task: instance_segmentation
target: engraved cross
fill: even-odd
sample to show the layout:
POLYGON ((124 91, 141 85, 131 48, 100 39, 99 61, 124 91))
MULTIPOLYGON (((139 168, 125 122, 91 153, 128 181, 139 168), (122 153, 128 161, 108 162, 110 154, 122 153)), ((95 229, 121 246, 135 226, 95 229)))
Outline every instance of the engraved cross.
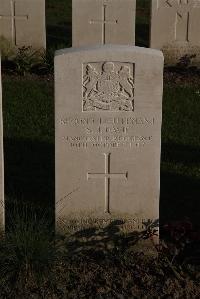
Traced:
POLYGON ((87 173, 87 180, 92 179, 104 179, 105 191, 105 213, 110 213, 110 180, 113 179, 123 179, 127 180, 128 178, 128 172, 122 173, 111 173, 110 170, 110 161, 111 153, 104 153, 105 163, 105 169, 104 173, 87 173))
POLYGON ((194 0, 166 0, 166 4, 171 8, 175 8, 177 10, 176 14, 175 27, 175 40, 180 41, 189 42, 190 18, 190 16, 192 9, 196 8, 200 8, 200 1, 194 0))
POLYGON ((106 13, 107 5, 103 5, 102 10, 102 19, 100 20, 90 20, 89 23, 92 24, 101 24, 102 26, 102 44, 105 44, 106 42, 106 25, 109 24, 117 24, 118 22, 118 20, 107 20, 106 17, 106 13))
POLYGON ((11 0, 10 2, 11 10, 11 14, 9 15, 0 15, 0 19, 11 19, 12 23, 12 42, 15 44, 13 45, 17 45, 17 37, 16 24, 16 20, 28 20, 28 15, 16 15, 16 5, 15 1, 11 0))

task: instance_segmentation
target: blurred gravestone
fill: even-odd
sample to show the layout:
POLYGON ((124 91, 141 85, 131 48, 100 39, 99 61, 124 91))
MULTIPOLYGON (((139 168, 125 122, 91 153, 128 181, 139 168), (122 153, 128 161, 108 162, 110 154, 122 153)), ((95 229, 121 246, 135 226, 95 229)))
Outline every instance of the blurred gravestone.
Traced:
POLYGON ((190 56, 194 58, 194 62, 200 64, 200 33, 198 29, 200 26, 200 0, 152 0, 151 27, 151 38, 150 47, 163 50, 165 57, 165 64, 174 64, 178 62, 182 57, 190 56))
POLYGON ((72 11, 73 15, 73 27, 72 31, 73 39, 73 47, 87 46, 97 44, 127 44, 125 45, 135 44, 135 22, 136 0, 73 0, 73 7, 72 11))
POLYGON ((3 154, 3 124, 2 107, 2 94, 1 77, 1 64, 0 67, 0 228, 1 230, 4 226, 4 171, 3 154))
POLYGON ((156 224, 159 217, 159 196, 161 133, 163 54, 156 50, 121 45, 106 45, 80 49, 65 49, 57 52, 55 59, 55 77, 56 141, 56 217, 58 230, 65 230, 72 232, 92 227, 104 227, 116 220, 122 219, 121 232, 143 231, 147 223, 156 224))
POLYGON ((27 46, 31 46, 34 48, 46 48, 46 39, 45 16, 45 0, 0 0, 0 36, 4 37, 11 42, 14 46, 18 47, 27 46))

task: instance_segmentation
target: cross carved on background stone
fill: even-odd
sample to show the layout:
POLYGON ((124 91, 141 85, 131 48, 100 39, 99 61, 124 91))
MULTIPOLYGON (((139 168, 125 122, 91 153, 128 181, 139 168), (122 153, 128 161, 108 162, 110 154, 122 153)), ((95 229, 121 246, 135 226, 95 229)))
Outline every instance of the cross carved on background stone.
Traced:
POLYGON ((28 18, 28 15, 16 15, 16 5, 15 1, 11 0, 10 1, 11 14, 9 15, 0 15, 0 19, 11 19, 12 25, 11 24, 12 32, 12 41, 14 45, 17 45, 17 35, 16 24, 16 20, 26 20, 27 22, 28 18))
POLYGON ((109 24, 117 24, 118 22, 118 20, 107 20, 106 15, 106 13, 107 5, 103 5, 102 10, 102 19, 100 20, 90 20, 89 24, 98 24, 102 25, 102 44, 105 44, 106 42, 106 25, 109 24))

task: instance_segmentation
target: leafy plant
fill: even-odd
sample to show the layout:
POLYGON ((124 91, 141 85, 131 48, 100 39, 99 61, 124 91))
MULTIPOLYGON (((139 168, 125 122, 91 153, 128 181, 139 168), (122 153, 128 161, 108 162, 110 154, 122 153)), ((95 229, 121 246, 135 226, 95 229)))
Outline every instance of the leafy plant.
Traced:
POLYGON ((40 65, 39 64, 35 70, 35 72, 39 73, 40 74, 53 74, 54 70, 54 55, 55 51, 54 48, 50 48, 46 50, 47 51, 43 53, 42 58, 42 63, 40 65))
POLYGON ((54 55, 55 49, 53 48, 48 49, 47 51, 35 50, 31 47, 27 47, 23 46, 11 54, 12 53, 7 53, 7 56, 4 55, 2 63, 2 67, 5 72, 8 73, 16 74, 22 76, 24 76, 29 73, 33 73, 39 75, 53 74, 54 66, 54 55))
POLYGON ((177 62, 177 67, 181 68, 182 69, 187 69, 191 66, 192 60, 192 59, 196 58, 196 54, 190 55, 187 54, 185 55, 180 58, 178 64, 177 62))
POLYGON ((60 44, 55 47, 51 47, 46 50, 46 52, 43 52, 42 58, 43 60, 40 66, 38 66, 37 71, 37 73, 42 74, 53 74, 54 72, 54 58, 55 52, 57 49, 61 49, 66 48, 66 45, 62 44, 60 44))
POLYGON ((31 47, 27 47, 23 46, 24 47, 19 48, 17 53, 15 57, 12 60, 15 66, 15 71, 20 75, 26 75, 27 73, 31 73, 31 71, 43 62, 43 59, 41 51, 37 50, 35 50, 31 47))

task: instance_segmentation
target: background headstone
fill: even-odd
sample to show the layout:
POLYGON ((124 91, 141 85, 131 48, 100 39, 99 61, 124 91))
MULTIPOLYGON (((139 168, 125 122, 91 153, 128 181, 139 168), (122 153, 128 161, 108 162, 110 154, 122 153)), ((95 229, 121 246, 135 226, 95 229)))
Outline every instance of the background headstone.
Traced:
POLYGON ((65 49, 57 52, 55 59, 55 71, 56 147, 56 215, 58 228, 73 231, 93 226, 107 225, 116 220, 122 219, 125 223, 121 229, 127 231, 139 231, 144 229, 147 222, 155 223, 159 217, 159 193, 160 171, 161 129, 163 61, 163 56, 160 51, 128 46, 106 45, 85 49, 65 49))
POLYGON ((151 25, 151 36, 150 47, 163 50, 166 64, 172 64, 177 63, 180 59, 186 55, 196 55, 196 57, 193 57, 194 62, 200 64, 200 31, 196 28, 200 28, 200 0, 152 0, 151 25))
POLYGON ((1 76, 1 60, 0 63, 0 228, 1 230, 4 226, 4 175, 3 150, 3 124, 2 107, 2 93, 1 76))
POLYGON ((72 37, 74 47, 87 46, 97 44, 116 44, 135 45, 135 24, 136 4, 136 0, 73 0, 73 7, 72 12, 73 16, 72 37))
POLYGON ((18 47, 27 46, 31 46, 34 48, 46 48, 46 39, 45 16, 45 0, 0 0, 0 36, 3 36, 7 39, 12 42, 13 45, 18 47))

